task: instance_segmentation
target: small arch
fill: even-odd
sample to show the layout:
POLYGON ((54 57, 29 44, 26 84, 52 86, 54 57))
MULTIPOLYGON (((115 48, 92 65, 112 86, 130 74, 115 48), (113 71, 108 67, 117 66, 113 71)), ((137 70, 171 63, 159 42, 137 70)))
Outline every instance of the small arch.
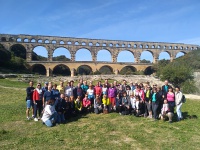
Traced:
POLYGON ((169 49, 172 49, 172 46, 169 46, 169 49))
POLYGON ((93 46, 93 43, 91 42, 90 41, 89 46, 93 46))
POLYGON ((98 43, 96 43, 96 46, 100 46, 100 44, 98 43))
POLYGON ((46 75, 46 69, 44 65, 40 64, 34 64, 31 68, 31 72, 34 73, 42 75, 46 75))
POLYGON ((134 48, 137 48, 137 44, 134 44, 134 48))
POLYGON ((42 43, 42 40, 40 39, 39 38, 38 43, 42 43))
POLYGON ((24 42, 28 42, 30 41, 26 38, 25 37, 24 42))
POLYGON ((143 48, 143 46, 144 45, 140 44, 139 48, 143 48))
POLYGON ((175 46, 174 49, 178 49, 178 46, 175 46))
POLYGON ((152 62, 153 60, 153 52, 149 51, 150 50, 146 50, 142 52, 140 58, 141 61, 148 62, 148 61, 152 62))
POLYGON ((87 44, 85 42, 81 42, 83 43, 81 44, 85 46, 87 44))
POLYGON ((151 48, 155 48, 155 44, 154 46, 153 44, 151 48))
POLYGON ((119 44, 117 42, 116 47, 119 47, 119 44))
POLYGON ((149 48, 149 45, 146 45, 145 48, 149 48))
POLYGON ((158 45, 157 48, 160 49, 161 47, 161 45, 158 45))
POLYGON ((166 46, 163 46, 163 49, 166 49, 166 46))
POLYGON ((117 62, 134 62, 134 56, 133 52, 132 52, 128 50, 122 50, 124 51, 120 51, 118 54, 117 58, 117 62))
POLYGON ((52 44, 56 44, 57 43, 56 40, 52 40, 52 44))
POLYGON ((75 45, 79 45, 79 42, 75 42, 75 45))
POLYGON ((183 50, 183 46, 181 46, 180 49, 183 50))
POLYGON ((105 49, 101 49, 103 50, 99 50, 97 53, 97 61, 102 61, 111 62, 111 58, 112 58, 110 51, 109 51, 105 49))
POLYGON ((102 75, 103 74, 113 74, 113 68, 107 65, 105 65, 103 66, 99 69, 99 71, 102 75))
POLYGON ((184 48, 187 50, 188 50, 188 47, 184 48))
POLYGON ((47 61, 48 54, 47 56, 47 54, 48 52, 45 47, 41 46, 37 46, 33 49, 32 54, 32 60, 35 61, 47 61))
POLYGON ((12 37, 10 37, 9 40, 10 42, 14 42, 14 38, 12 37))
POLYGON ((45 40, 45 43, 48 43, 46 44, 50 43, 49 40, 45 40))
POLYGON ((55 49, 53 53, 53 61, 70 61, 71 59, 71 55, 69 50, 65 48, 61 47, 60 47, 56 49, 55 49))
POLYGON ((136 74, 134 73, 138 70, 133 66, 126 66, 122 68, 119 73, 123 75, 127 75, 136 74))
POLYGON ((78 67, 76 72, 78 76, 79 75, 92 75, 93 74, 92 69, 90 66, 86 65, 82 65, 78 67))
POLYGON ((125 44, 122 44, 122 47, 125 47, 125 44))
POLYGON ((181 51, 176 54, 176 58, 178 58, 183 56, 187 53, 181 51))
POLYGON ((132 47, 131 46, 131 44, 128 44, 128 48, 132 47))
POLYGON ((159 54, 159 60, 164 60, 162 59, 166 60, 170 60, 170 53, 166 51, 162 52, 159 54))
POLYGON ((37 41, 35 39, 31 39, 31 43, 35 43, 37 41))
POLYGON ((102 46, 106 46, 106 42, 105 44, 104 42, 102 46))
POLYGON ((67 66, 63 64, 60 64, 56 65, 53 69, 52 73, 54 74, 52 75, 61 76, 70 76, 71 74, 70 68, 67 66))
POLYGON ((144 71, 145 76, 146 75, 150 75, 154 73, 155 71, 153 67, 152 66, 148 66, 144 71))
MULTIPOLYGON (((1 40, 2 42, 6 42, 6 37, 2 37, 1 40)), ((21 42, 21 41, 20 40, 20 42, 21 42)))
POLYGON ((70 45, 73 43, 70 41, 68 41, 67 44, 70 45))
POLYGON ((92 57, 91 52, 87 49, 82 48, 82 49, 77 50, 75 56, 75 60, 78 61, 92 61, 92 57))
POLYGON ((19 44, 15 44, 11 46, 10 49, 11 53, 15 54, 13 55, 24 59, 26 59, 26 49, 23 45, 19 44))
POLYGON ((60 41, 60 44, 64 44, 64 41, 60 41))
POLYGON ((108 45, 111 47, 113 47, 113 44, 111 43, 108 45))
POLYGON ((17 38, 17 42, 21 42, 22 41, 21 38, 17 38))
POLYGON ((191 47, 190 50, 193 50, 193 47, 191 47))

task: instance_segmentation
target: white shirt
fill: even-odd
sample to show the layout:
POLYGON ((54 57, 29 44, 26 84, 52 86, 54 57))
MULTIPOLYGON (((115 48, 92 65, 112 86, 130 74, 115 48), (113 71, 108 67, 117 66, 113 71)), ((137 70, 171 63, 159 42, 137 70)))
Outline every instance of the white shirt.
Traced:
POLYGON ((136 101, 135 97, 130 97, 130 100, 132 108, 135 109, 136 107, 136 101))
POLYGON ((46 105, 45 108, 43 115, 41 119, 44 123, 45 122, 50 119, 50 117, 54 114, 55 110, 55 107, 50 105, 46 105))
POLYGON ((88 89, 87 91, 88 95, 94 95, 94 90, 92 89, 88 89))

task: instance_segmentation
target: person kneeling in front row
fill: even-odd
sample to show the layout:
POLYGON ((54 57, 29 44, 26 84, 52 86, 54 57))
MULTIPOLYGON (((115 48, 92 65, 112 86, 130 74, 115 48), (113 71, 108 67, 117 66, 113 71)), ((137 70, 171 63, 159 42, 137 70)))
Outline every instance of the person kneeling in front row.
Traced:
POLYGON ((57 112, 56 112, 54 104, 54 100, 52 99, 51 99, 47 101, 47 105, 45 107, 43 115, 41 119, 46 126, 51 127, 54 125, 55 125, 57 118, 57 112))

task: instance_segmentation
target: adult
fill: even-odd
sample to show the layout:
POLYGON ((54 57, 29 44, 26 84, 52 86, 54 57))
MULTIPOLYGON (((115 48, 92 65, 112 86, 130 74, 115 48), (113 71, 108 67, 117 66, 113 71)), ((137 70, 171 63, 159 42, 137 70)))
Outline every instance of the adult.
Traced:
POLYGON ((52 99, 53 97, 52 91, 52 87, 50 86, 48 86, 48 90, 44 93, 43 98, 43 106, 44 108, 48 100, 52 99))
POLYGON ((86 80, 85 80, 81 86, 81 87, 83 90, 83 95, 85 95, 86 94, 88 89, 89 89, 89 87, 86 80))
POLYGON ((179 87, 176 87, 175 90, 175 101, 176 107, 177 117, 177 121, 181 121, 179 120, 183 119, 182 112, 181 113, 182 99, 183 95, 182 92, 181 92, 179 87))
POLYGON ((62 81, 60 81, 60 85, 57 86, 58 91, 59 89, 60 94, 64 94, 64 82, 62 81))
POLYGON ((148 84, 147 86, 147 89, 145 91, 145 112, 144 116, 146 117, 149 116, 149 118, 152 118, 152 103, 151 105, 152 93, 151 88, 148 84))
POLYGON ((52 95, 54 100, 56 100, 60 98, 60 93, 58 89, 57 88, 57 84, 54 84, 52 90, 52 95))
POLYGON ((65 122, 64 112, 65 108, 65 98, 64 94, 61 94, 59 98, 57 100, 56 98, 55 105, 55 109, 57 112, 57 123, 60 123, 58 124, 63 123, 65 122))
POLYGON ((168 80, 165 80, 163 87, 162 85, 162 90, 165 97, 166 99, 168 91, 168 90, 171 86, 168 85, 168 80))
POLYGON ((111 105, 111 110, 115 109, 116 111, 116 106, 115 99, 117 95, 117 90, 114 86, 113 83, 111 83, 109 88, 108 91, 108 97, 110 101, 111 105))
POLYGON ((96 95, 96 98, 94 100, 94 112, 97 114, 101 113, 103 109, 102 107, 102 103, 100 98, 99 95, 96 95))
POLYGON ((87 92, 88 97, 93 105, 94 101, 93 103, 94 100, 94 96, 95 92, 93 86, 91 85, 89 85, 89 90, 88 88, 87 92))
POLYGON ((83 89, 81 87, 81 83, 78 83, 77 87, 73 90, 74 94, 73 94, 75 99, 77 99, 78 95, 80 98, 81 101, 83 97, 83 89))
MULTIPOLYGON (((174 113, 175 101, 175 95, 173 91, 172 87, 169 87, 167 95, 166 95, 169 106, 169 111, 172 115, 174 113)), ((170 115, 169 120, 170 124, 172 122, 172 118, 170 115)))
POLYGON ((73 88, 71 87, 71 83, 70 80, 67 84, 67 86, 65 88, 65 96, 69 96, 67 97, 73 96, 73 88))
POLYGON ((158 119, 158 115, 157 111, 159 104, 159 97, 157 96, 159 96, 157 92, 157 90, 158 89, 154 88, 151 90, 153 91, 151 101, 152 101, 152 105, 153 115, 154 120, 157 120, 158 119))
POLYGON ((46 93, 44 92, 48 91, 48 84, 50 83, 46 82, 45 82, 43 87, 42 88, 43 93, 46 93))
POLYGON ((29 83, 29 87, 26 88, 26 95, 27 93, 26 100, 26 106, 27 104, 26 114, 27 120, 30 120, 29 113, 30 113, 30 109, 32 106, 32 117, 34 117, 34 111, 33 107, 34 109, 33 104, 33 93, 35 88, 33 86, 33 81, 30 81, 29 83))
POLYGON ((40 119, 41 114, 43 106, 42 104, 43 94, 42 90, 41 85, 42 84, 38 83, 36 88, 33 93, 33 97, 34 111, 34 121, 38 121, 38 119, 40 119), (38 112, 38 118, 37 115, 37 110, 38 112))
POLYGON ((54 103, 54 101, 55 100, 51 99, 47 101, 47 105, 45 107, 43 115, 41 119, 42 120, 44 124, 46 124, 47 127, 53 127, 51 126, 55 125, 57 118, 57 113, 54 106, 53 107, 54 103))
POLYGON ((102 96, 102 92, 101 81, 100 83, 99 81, 95 87, 95 95, 99 95, 101 97, 102 96))

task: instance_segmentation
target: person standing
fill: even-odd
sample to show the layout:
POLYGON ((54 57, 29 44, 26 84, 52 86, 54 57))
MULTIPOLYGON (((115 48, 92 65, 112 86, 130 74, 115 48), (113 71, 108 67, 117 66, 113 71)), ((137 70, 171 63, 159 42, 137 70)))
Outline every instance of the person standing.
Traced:
POLYGON ((168 84, 168 80, 165 80, 163 87, 162 85, 162 90, 165 97, 166 99, 168 91, 168 90, 170 87, 168 84))
POLYGON ((64 94, 64 88, 65 90, 64 83, 63 81, 60 81, 60 85, 57 86, 58 91, 59 89, 60 94, 64 94))
POLYGON ((34 121, 38 121, 38 119, 40 119, 41 114, 43 106, 42 103, 43 94, 42 90, 41 85, 39 82, 37 85, 37 88, 35 89, 33 93, 33 97, 34 111, 34 121), (37 115, 37 109, 38 111, 38 118, 37 115))
POLYGON ((182 92, 181 92, 179 87, 176 87, 175 90, 175 101, 176 107, 177 117, 177 121, 181 121, 179 120, 183 119, 182 112, 181 113, 182 99, 183 95, 182 92))
POLYGON ((27 109, 26 110, 26 114, 27 120, 30 120, 29 113, 30 113, 30 109, 32 106, 32 117, 34 117, 34 113, 33 102, 33 93, 35 88, 33 86, 33 81, 30 81, 29 83, 29 87, 27 87, 26 92, 27 93, 26 100, 27 109))
POLYGON ((43 109, 45 106, 47 101, 51 99, 53 99, 53 98, 52 88, 49 84, 48 89, 44 94, 43 97, 43 109))

